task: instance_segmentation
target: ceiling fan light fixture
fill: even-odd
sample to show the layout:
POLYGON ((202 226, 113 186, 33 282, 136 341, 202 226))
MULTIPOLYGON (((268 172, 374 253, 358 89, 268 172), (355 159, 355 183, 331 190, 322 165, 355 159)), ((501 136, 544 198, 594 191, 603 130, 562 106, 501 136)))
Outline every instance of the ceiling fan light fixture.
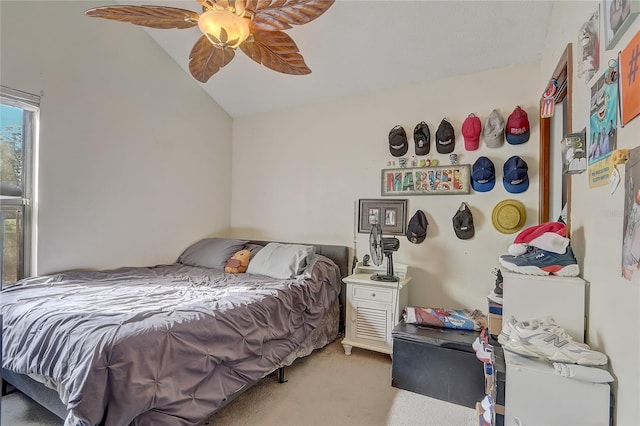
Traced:
POLYGON ((249 20, 227 10, 223 10, 213 9, 201 14, 198 20, 198 26, 200 30, 209 40, 214 45, 220 47, 236 48, 247 39, 250 33, 249 26, 249 20))

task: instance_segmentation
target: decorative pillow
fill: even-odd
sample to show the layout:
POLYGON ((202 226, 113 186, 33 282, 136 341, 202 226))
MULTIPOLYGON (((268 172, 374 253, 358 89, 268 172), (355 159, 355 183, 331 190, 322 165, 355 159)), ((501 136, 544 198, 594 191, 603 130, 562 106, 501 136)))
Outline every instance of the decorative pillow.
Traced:
POLYGON ((226 263, 237 251, 241 250, 248 241, 244 240, 229 239, 223 238, 207 238, 199 241, 188 247, 181 255, 178 259, 178 263, 194 266, 218 269, 224 269, 226 263))
POLYGON ((303 273, 307 264, 307 258, 315 254, 315 247, 302 245, 275 243, 267 243, 252 259, 248 266, 247 273, 264 275, 280 279, 285 279, 292 278, 303 273))
POLYGON ((234 274, 246 272, 251 256, 250 250, 246 249, 242 249, 235 253, 226 263, 224 268, 225 272, 234 274))

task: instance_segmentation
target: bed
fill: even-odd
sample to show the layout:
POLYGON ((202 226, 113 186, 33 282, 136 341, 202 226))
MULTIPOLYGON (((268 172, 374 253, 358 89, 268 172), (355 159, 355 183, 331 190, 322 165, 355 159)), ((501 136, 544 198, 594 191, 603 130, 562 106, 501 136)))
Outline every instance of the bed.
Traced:
POLYGON ((187 248, 175 264, 149 267, 128 267, 105 271, 76 271, 26 279, 2 292, 0 311, 3 317, 3 379, 65 420, 65 425, 197 425, 260 379, 291 364, 294 360, 328 344, 337 337, 341 319, 342 279, 348 272, 348 248, 343 246, 295 244, 215 238, 207 238, 187 248), (253 252, 247 273, 224 273, 224 262, 235 250, 247 248, 253 252))

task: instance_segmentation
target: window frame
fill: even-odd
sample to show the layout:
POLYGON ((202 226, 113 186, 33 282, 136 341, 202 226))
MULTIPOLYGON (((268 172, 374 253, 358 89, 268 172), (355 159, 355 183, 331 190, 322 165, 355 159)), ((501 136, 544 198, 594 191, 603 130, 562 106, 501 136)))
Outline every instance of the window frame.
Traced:
MULTIPOLYGON (((0 196, 0 204, 7 206, 22 207, 22 227, 20 262, 18 273, 18 279, 31 276, 37 274, 36 261, 37 233, 36 234, 37 202, 38 150, 40 115, 40 96, 7 87, 0 85, 0 103, 21 109, 28 114, 23 114, 22 145, 22 196, 0 196)), ((0 263, 0 290, 4 284, 4 257, 0 263)), ((4 255, 4 246, 2 246, 2 255, 4 255)))

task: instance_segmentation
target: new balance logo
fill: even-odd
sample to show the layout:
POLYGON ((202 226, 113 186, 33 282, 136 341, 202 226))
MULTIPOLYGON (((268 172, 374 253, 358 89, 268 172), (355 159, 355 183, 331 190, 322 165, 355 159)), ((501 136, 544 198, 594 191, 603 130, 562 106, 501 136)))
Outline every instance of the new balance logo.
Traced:
POLYGON ((543 339, 544 342, 549 343, 553 343, 553 345, 557 348, 562 348, 568 344, 569 344, 569 340, 561 339, 560 336, 559 336, 552 334, 543 339))

